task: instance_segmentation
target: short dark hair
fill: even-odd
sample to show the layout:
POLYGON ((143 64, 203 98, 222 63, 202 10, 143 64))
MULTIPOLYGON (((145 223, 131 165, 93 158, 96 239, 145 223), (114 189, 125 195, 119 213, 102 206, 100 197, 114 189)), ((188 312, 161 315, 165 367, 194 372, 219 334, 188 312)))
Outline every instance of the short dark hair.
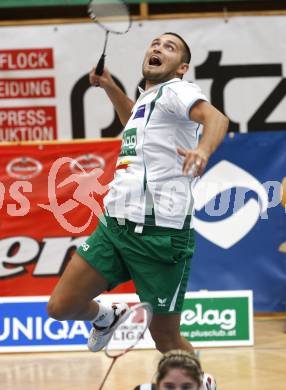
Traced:
POLYGON ((176 37, 183 43, 184 49, 183 58, 182 58, 184 62, 189 64, 191 60, 191 51, 188 45, 184 39, 179 35, 177 33, 171 32, 165 32, 165 33, 161 35, 172 35, 176 37))

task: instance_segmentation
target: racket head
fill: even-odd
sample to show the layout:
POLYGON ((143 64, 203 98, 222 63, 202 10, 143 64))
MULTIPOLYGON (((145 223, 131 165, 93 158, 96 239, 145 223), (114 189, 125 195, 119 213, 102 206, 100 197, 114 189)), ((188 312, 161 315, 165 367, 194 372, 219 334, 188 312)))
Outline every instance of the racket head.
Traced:
POLYGON ((129 5, 122 0, 90 0, 87 8, 90 18, 106 31, 116 34, 124 34, 128 32, 131 26, 131 21, 129 5))
POLYGON ((112 331, 112 335, 110 339, 105 348, 105 353, 108 357, 112 358, 116 358, 123 355, 129 351, 135 348, 139 341, 143 339, 152 319, 153 314, 153 310, 151 305, 147 302, 143 302, 131 306, 127 312, 122 316, 112 331))

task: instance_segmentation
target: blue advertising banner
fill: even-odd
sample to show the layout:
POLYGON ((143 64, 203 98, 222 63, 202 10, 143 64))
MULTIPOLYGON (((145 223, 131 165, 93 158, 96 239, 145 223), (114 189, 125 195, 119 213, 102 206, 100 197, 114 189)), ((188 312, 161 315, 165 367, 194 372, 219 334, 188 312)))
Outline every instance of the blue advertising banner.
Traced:
MULTIPOLYGON (((47 309, 48 296, 42 296, 18 297, 0 297, 0 353, 5 352, 28 352, 51 351, 87 351, 87 341, 91 327, 90 321, 58 321, 48 316, 47 309)), ((146 332, 142 337, 142 325, 146 319, 133 313, 128 318, 116 331, 111 341, 112 348, 117 349, 121 349, 126 347, 126 341, 131 340, 139 340, 136 346, 137 349, 146 348, 155 348, 154 343, 149 332, 146 332)), ((105 294, 96 299, 106 305, 110 305, 114 302, 126 302, 130 307, 139 302, 139 297, 135 294, 105 294)), ((238 296, 249 297, 249 307, 251 311, 252 301, 249 292, 239 292, 238 296)), ((233 328, 237 321, 233 321, 233 328)))
POLYGON ((48 316, 46 308, 48 297, 39 297, 23 298, 13 298, 1 299, 0 304, 1 313, 0 320, 0 352, 15 351, 23 351, 68 350, 81 350, 86 349, 86 341, 88 337, 91 326, 89 322, 79 321, 56 321, 48 316))
POLYGON ((254 311, 260 312, 284 311, 286 299, 286 235, 285 190, 283 196, 283 180, 286 176, 286 132, 261 132, 244 134, 229 134, 223 143, 209 161, 208 169, 201 179, 194 185, 195 207, 194 226, 196 230, 197 242, 189 284, 189 290, 194 291, 202 289, 213 290, 253 290, 254 296, 254 311))

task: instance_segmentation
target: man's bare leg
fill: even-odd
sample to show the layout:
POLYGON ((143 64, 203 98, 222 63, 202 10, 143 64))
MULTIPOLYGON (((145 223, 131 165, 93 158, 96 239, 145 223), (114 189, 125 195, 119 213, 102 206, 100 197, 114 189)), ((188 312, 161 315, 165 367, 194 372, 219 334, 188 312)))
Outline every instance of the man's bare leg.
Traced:
POLYGON ((180 314, 165 314, 167 315, 159 314, 154 314, 149 328, 153 339, 154 339, 157 348, 160 352, 164 353, 172 349, 181 349, 189 351, 193 351, 192 345, 184 338, 180 334, 180 314))
POLYGON ((108 283, 106 279, 97 271, 85 261, 82 257, 75 253, 64 272, 53 292, 48 303, 48 312, 50 316, 58 320, 70 320, 74 319, 79 320, 93 320, 97 315, 99 308, 97 303, 92 299, 99 295, 107 289, 108 283))

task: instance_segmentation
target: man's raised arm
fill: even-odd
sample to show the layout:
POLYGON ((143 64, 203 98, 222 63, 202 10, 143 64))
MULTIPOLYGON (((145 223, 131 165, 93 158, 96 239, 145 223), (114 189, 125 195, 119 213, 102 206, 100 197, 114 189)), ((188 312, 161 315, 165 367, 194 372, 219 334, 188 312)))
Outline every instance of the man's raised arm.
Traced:
POLYGON ((118 86, 114 81, 109 71, 105 67, 102 76, 96 75, 94 67, 89 74, 90 84, 96 87, 100 87, 104 89, 107 95, 111 101, 116 111, 123 126, 125 126, 131 115, 131 113, 134 103, 118 86))
POLYGON ((228 118, 209 103, 204 101, 200 101, 190 110, 190 119, 203 125, 203 131, 198 145, 195 149, 185 150, 181 148, 178 148, 178 153, 184 157, 183 170, 183 174, 187 176, 193 165, 194 169, 192 173, 193 176, 200 176, 204 171, 210 156, 215 151, 222 141, 227 131, 229 122, 228 118))

